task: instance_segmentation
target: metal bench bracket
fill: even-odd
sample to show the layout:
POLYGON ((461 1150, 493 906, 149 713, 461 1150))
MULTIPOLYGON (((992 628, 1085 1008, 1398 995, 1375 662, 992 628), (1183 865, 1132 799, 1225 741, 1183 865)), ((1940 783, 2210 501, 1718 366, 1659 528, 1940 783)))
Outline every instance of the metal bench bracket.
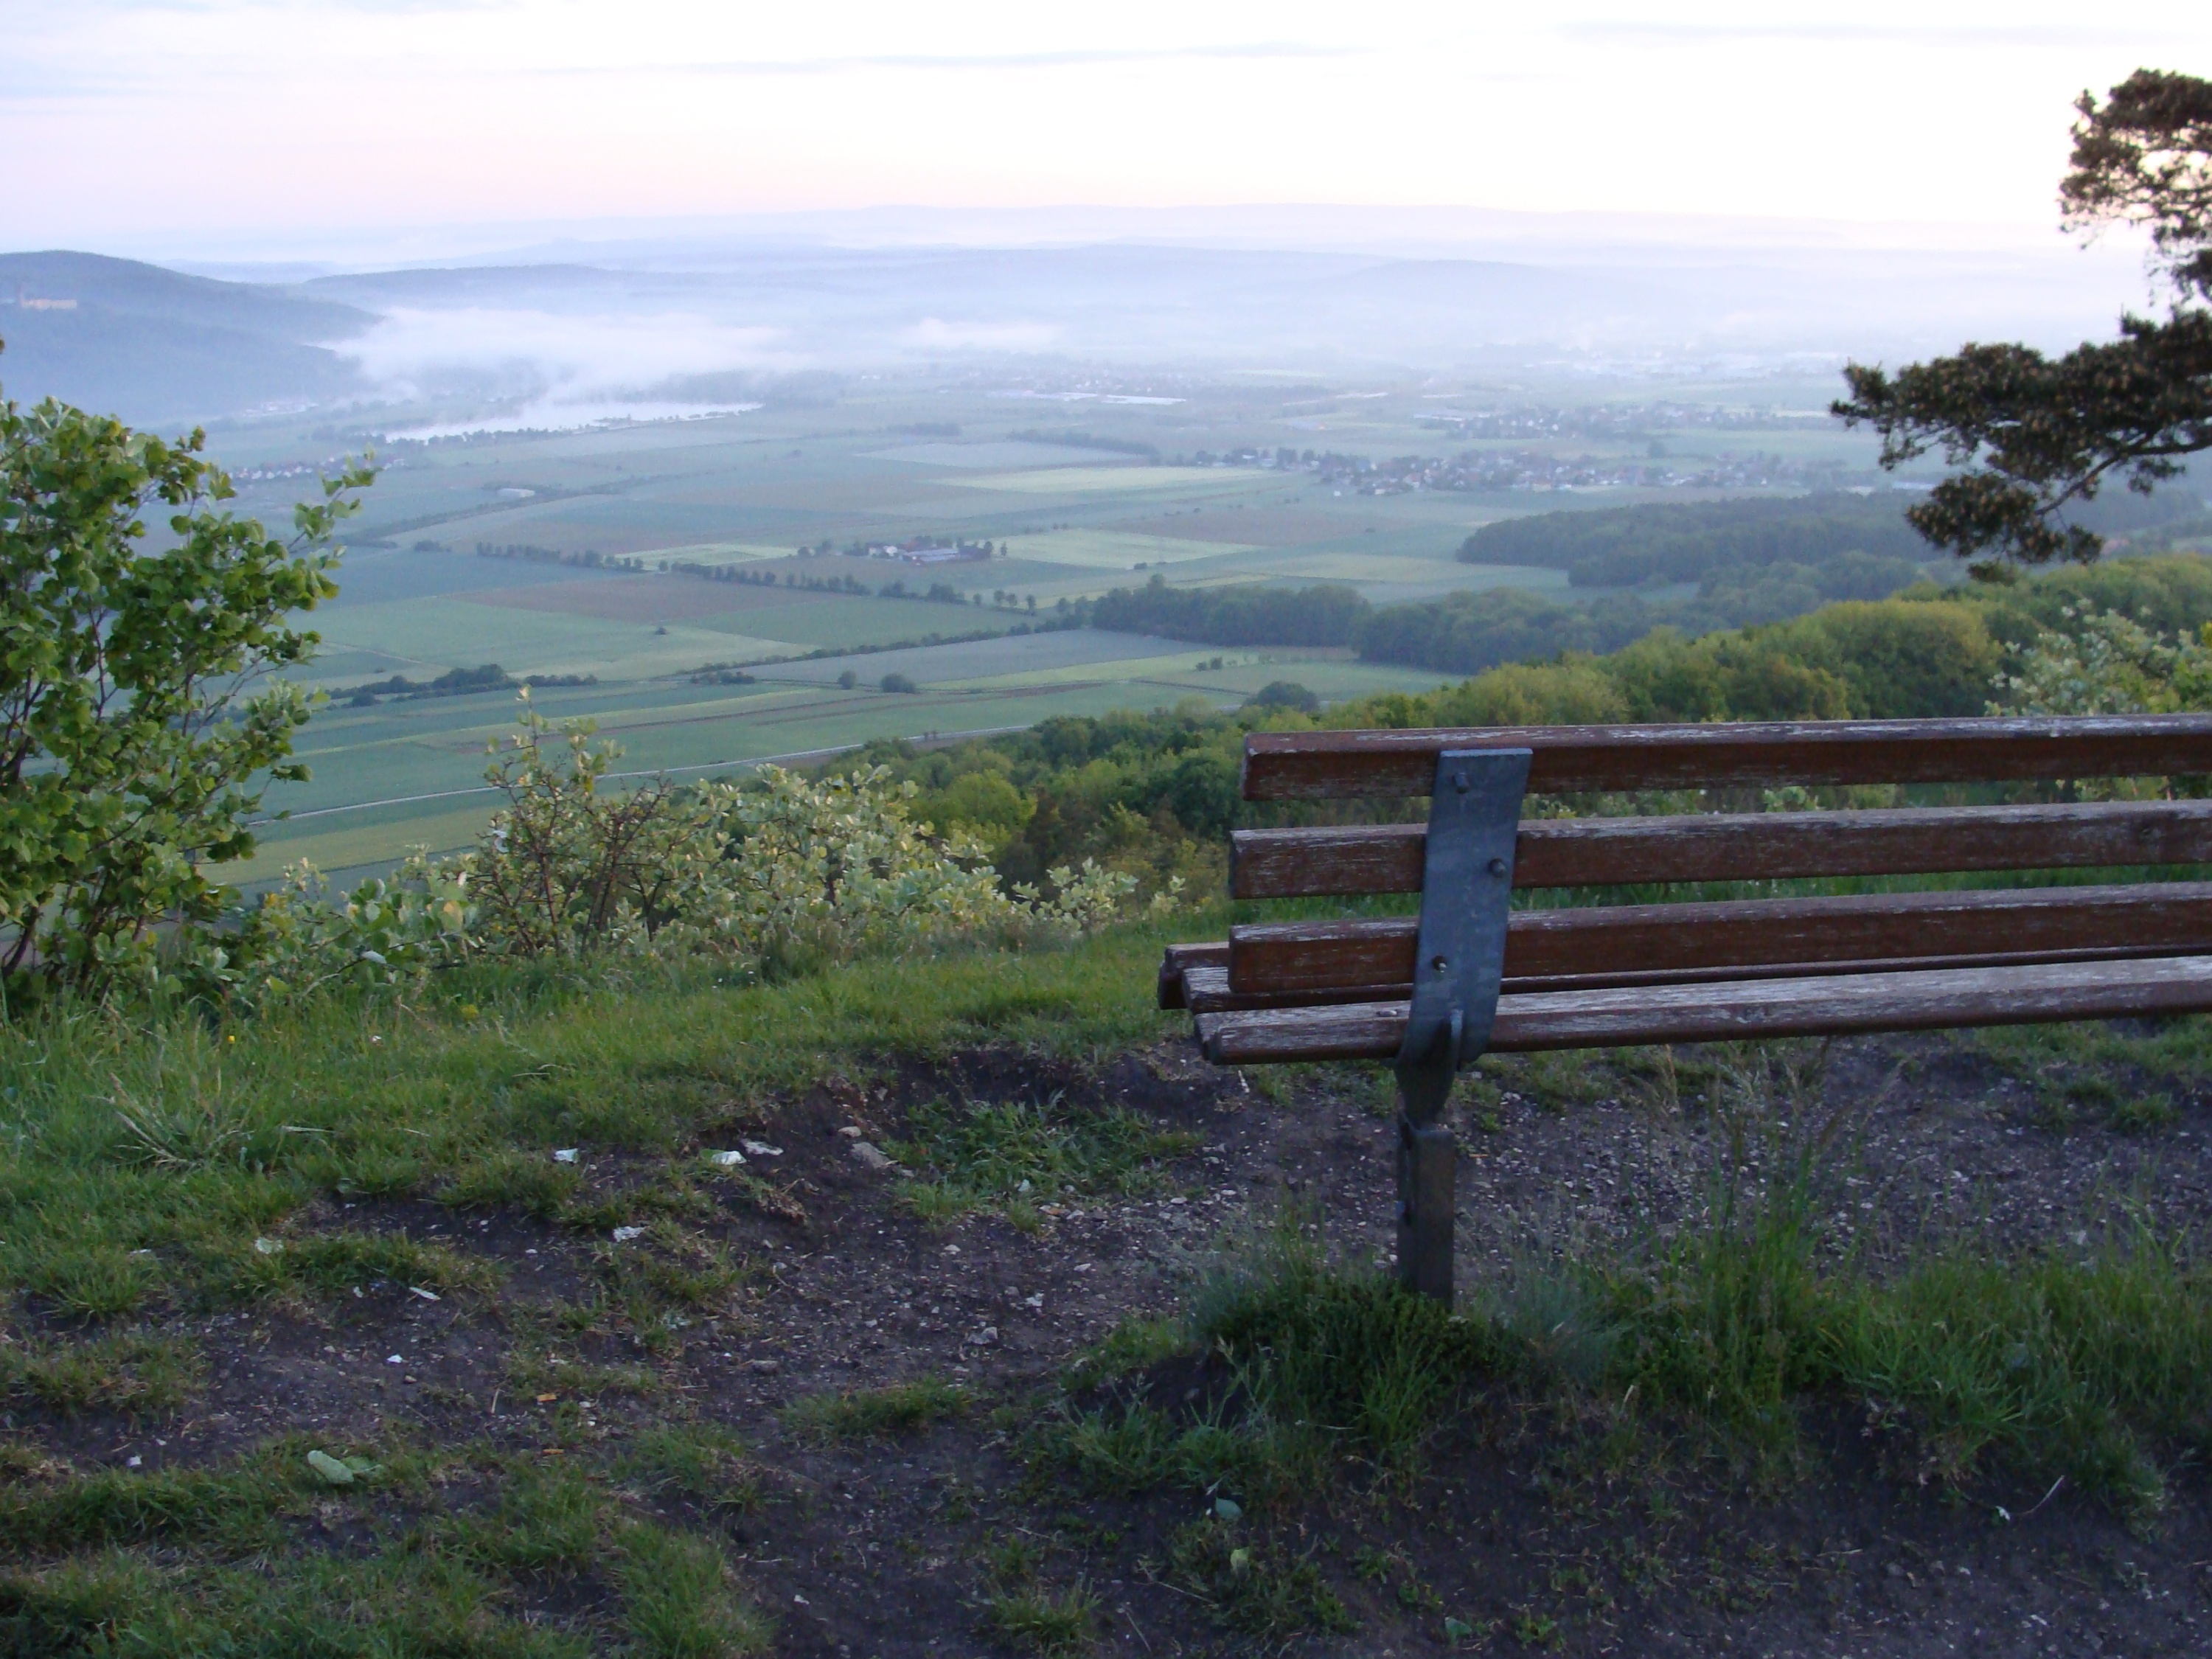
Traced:
POLYGON ((1414 985, 1406 1037, 1395 1064, 1401 1093, 1399 1277, 1408 1287, 1449 1304, 1452 1297, 1453 1144, 1449 1128, 1437 1121, 1458 1069, 1486 1049, 1502 981, 1516 839, 1532 756, 1528 749, 1445 750, 1438 757, 1427 834, 1414 985))

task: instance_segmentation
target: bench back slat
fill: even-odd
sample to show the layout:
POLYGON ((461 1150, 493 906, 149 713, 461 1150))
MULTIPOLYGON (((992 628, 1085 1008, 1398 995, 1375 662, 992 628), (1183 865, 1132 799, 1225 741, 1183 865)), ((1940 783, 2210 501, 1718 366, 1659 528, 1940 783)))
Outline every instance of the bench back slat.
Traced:
POLYGON ((1247 738, 1243 781, 1245 799, 1255 800, 1422 797, 1432 787, 1438 754, 1445 749, 1528 748, 1534 752, 1528 788, 1546 793, 1719 787, 1974 782, 2079 777, 2212 774, 2212 715, 2179 714, 2057 719, 2022 718, 1362 731, 1255 733, 1247 738))
MULTIPOLYGON (((2212 1012, 2212 957, 2171 957, 2137 961, 2075 963, 1520 994, 1509 993, 1499 999, 1489 1049, 1507 1052, 1920 1030, 2212 1012)), ((1395 1001, 1200 1016, 1199 1034, 1207 1058, 1217 1064, 1390 1058, 1397 1054, 1407 1021, 1407 1004, 1395 1001)))
MULTIPOLYGON (((2142 955, 2212 952, 2212 882, 1882 894, 1802 899, 1639 905, 1517 912, 1510 920, 1503 966, 1507 980, 1612 978, 1654 981, 1688 971, 1825 963, 1903 963, 1917 957, 2051 957, 2087 952, 2142 955)), ((1238 927, 1231 932, 1227 983, 1237 994, 1303 993, 1405 987, 1413 980, 1418 922, 1412 917, 1370 921, 1304 922, 1238 927)))
MULTIPOLYGON (((2212 800, 1523 820, 1516 841, 1514 885, 1531 888, 2212 862, 2212 800)), ((1419 891, 1424 870, 1426 826, 1410 824, 1235 831, 1231 837, 1231 892, 1240 899, 1419 891)))

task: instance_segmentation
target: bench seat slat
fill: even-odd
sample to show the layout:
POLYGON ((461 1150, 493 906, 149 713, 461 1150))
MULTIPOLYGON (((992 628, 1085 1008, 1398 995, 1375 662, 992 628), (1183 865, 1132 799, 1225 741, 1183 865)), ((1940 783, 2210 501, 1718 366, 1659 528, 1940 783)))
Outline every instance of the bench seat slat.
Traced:
MULTIPOLYGON (((2118 946, 2055 952, 2031 951, 1735 965, 1703 969, 1611 972, 1506 979, 1502 992, 1509 995, 1640 987, 1713 985, 1796 977, 1856 975, 1930 969, 2020 966, 2063 962, 2108 962, 2173 955, 2170 950, 2118 946)), ((1188 968, 1179 975, 1176 1006, 1197 1015, 1267 1009, 1322 1008, 1365 1003, 1401 1001, 1411 996, 1411 986, 1382 982, 1326 989, 1240 992, 1233 989, 1226 969, 1204 965, 1188 968)))
POLYGON ((1528 788, 1547 793, 1723 787, 1954 782, 2212 773, 2212 714, 2021 718, 1257 732, 1247 738, 1243 781, 1244 799, 1256 800, 1413 797, 1430 793, 1439 752, 1454 748, 1528 748, 1534 751, 1528 788))
MULTIPOLYGON (((1925 970, 1682 986, 1507 994, 1500 998, 1489 1048, 1496 1053, 1676 1042, 1760 1039, 2212 1012, 2212 957, 2194 956, 2128 961, 1925 970)), ((1408 1005, 1394 1001, 1307 1009, 1201 1015, 1197 1023, 1205 1053, 1213 1063, 1392 1058, 1402 1041, 1408 1005)))
MULTIPOLYGON (((1524 820, 1516 841, 1515 886, 1531 888, 2212 862, 2212 800, 1524 820)), ((1231 836, 1231 892, 1242 899, 1419 891, 1423 878, 1426 826, 1408 824, 1236 831, 1231 836)))
POLYGON ((1375 982, 1351 991, 1306 992, 1295 991, 1243 993, 1233 990, 1226 968, 1196 964, 1182 971, 1179 1006, 1198 1014, 1270 1008, 1293 1008, 1343 1005, 1347 1002, 1402 1000, 1411 996, 1412 985, 1375 982))
POLYGON ((1191 968, 1212 967, 1226 975, 1230 948, 1227 941, 1172 944, 1166 947, 1157 983, 1157 1004, 1163 1010, 1182 1009, 1188 1006, 1184 999, 1184 973, 1191 968))
MULTIPOLYGON (((1681 970, 1943 957, 2043 959, 2087 951, 2142 956, 2212 950, 2212 882, 1858 895, 1820 898, 1616 906, 1515 912, 1509 921, 1503 972, 1507 980, 1616 975, 1646 981, 1681 970)), ((1226 988, 1241 994, 1307 993, 1412 983, 1419 922, 1410 918, 1245 926, 1231 929, 1226 988)))

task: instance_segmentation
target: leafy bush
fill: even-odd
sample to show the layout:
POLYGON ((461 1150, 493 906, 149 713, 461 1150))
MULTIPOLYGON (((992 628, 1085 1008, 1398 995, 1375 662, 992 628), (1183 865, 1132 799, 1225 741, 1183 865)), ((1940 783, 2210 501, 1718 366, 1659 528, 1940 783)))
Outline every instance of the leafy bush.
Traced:
POLYGON ((292 733, 309 717, 309 695, 279 674, 310 656, 318 636, 289 626, 290 616, 334 595, 332 532, 374 476, 364 465, 324 481, 322 501, 297 508, 289 544, 219 507, 234 493, 226 475, 200 457, 200 433, 170 443, 48 400, 28 412, 0 403, 0 969, 85 991, 154 966, 156 924, 168 918, 203 926, 220 913, 222 891, 203 870, 252 853, 251 823, 267 781, 305 777, 290 757, 292 733), (168 508, 167 546, 145 551, 147 513, 168 508))
POLYGON ((2061 629, 2045 632, 2021 653, 2016 671, 2000 678, 1990 711, 2062 715, 2118 714, 2173 711, 2212 707, 2212 655, 2204 639, 2161 635, 2116 610, 2102 610, 2087 601, 2063 610, 2061 629))
POLYGON ((769 766, 748 786, 714 781, 682 789, 660 778, 624 794, 599 787, 619 749, 592 742, 590 721, 548 722, 530 706, 526 687, 519 728, 486 773, 507 801, 473 849, 451 859, 413 855, 392 878, 368 881, 340 903, 331 899, 313 867, 301 865, 247 921, 232 978, 257 1005, 301 997, 337 981, 394 985, 475 957, 522 958, 707 955, 755 969, 969 939, 1018 939, 1036 933, 1085 933, 1118 917, 1138 883, 1090 861, 1048 872, 1048 896, 1027 884, 1004 885, 966 830, 941 835, 911 812, 916 787, 895 783, 880 766, 816 780, 769 766))
POLYGON ((1248 700, 1247 706, 1257 708, 1286 708, 1310 714, 1317 712, 1322 705, 1317 694, 1297 682, 1279 680, 1268 684, 1248 700))

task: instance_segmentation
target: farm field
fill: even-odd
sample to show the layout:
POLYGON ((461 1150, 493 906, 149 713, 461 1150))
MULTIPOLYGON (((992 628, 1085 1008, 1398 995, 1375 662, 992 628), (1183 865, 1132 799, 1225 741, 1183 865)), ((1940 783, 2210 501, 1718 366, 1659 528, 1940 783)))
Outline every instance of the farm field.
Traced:
MULTIPOLYGON (((1330 700, 1385 690, 1431 690, 1435 673, 1352 661, 1344 651, 1269 650, 1204 653, 1185 644, 1081 629, 771 665, 750 685, 695 684, 678 678, 540 690, 532 701, 549 718, 593 718, 601 736, 622 745, 621 773, 710 775, 772 757, 829 758, 829 751, 889 736, 925 740, 1017 728, 1058 715, 1097 715, 1119 708, 1162 708, 1191 697, 1231 708, 1273 680, 1292 679, 1330 700), (883 675, 902 672, 920 688, 910 693, 881 691, 883 675), (848 670, 859 681, 849 690, 836 683, 848 670)), ((389 865, 417 842, 444 851, 464 844, 480 829, 496 799, 482 784, 489 749, 514 730, 514 694, 492 692, 325 708, 302 733, 299 751, 313 770, 310 781, 271 789, 267 805, 299 815, 264 826, 258 854, 231 870, 229 879, 252 888, 276 879, 286 864, 303 858, 341 875, 389 865)))
MULTIPOLYGON (((1248 379, 1152 388, 1158 403, 1051 404, 917 376, 840 386, 834 398, 714 417, 418 441, 378 432, 274 421, 217 429, 210 447, 223 463, 246 470, 237 507, 280 525, 319 467, 371 447, 385 469, 349 532, 338 598, 312 617, 325 645, 307 672, 333 699, 302 734, 313 781, 271 792, 267 806, 303 816, 266 826, 264 848, 238 876, 258 883, 296 856, 341 871, 388 864, 412 841, 459 845, 489 810, 480 787, 484 746, 510 725, 511 693, 350 704, 360 686, 496 664, 510 676, 585 677, 590 684, 540 690, 547 713, 594 719, 628 750, 627 770, 709 769, 866 741, 1025 726, 1049 715, 1167 705, 1188 696, 1230 707, 1273 680, 1292 679, 1328 700, 1435 684, 1435 673, 1351 661, 1343 652, 1240 652, 1074 630, 1016 633, 1070 603, 1162 575, 1174 586, 1343 584, 1379 605, 1506 587, 1560 592, 1561 570, 1457 562, 1456 550, 1476 526, 1520 513, 1660 498, 1658 491, 1358 493, 1295 470, 1194 464, 1200 454, 1296 446, 1376 457, 1489 449, 1601 454, 1607 447, 1582 438, 1468 444, 1435 430, 1437 410, 1482 403, 1411 388, 1359 398, 1248 379), (928 536, 992 542, 1000 557, 924 565, 860 556, 860 547, 928 536), (912 678, 915 693, 882 693, 885 673, 912 678), (756 684, 696 684, 742 668, 756 684)), ((1863 441, 1825 428, 1669 434, 1668 451, 1684 464, 1731 448, 1864 463, 1863 441)))

